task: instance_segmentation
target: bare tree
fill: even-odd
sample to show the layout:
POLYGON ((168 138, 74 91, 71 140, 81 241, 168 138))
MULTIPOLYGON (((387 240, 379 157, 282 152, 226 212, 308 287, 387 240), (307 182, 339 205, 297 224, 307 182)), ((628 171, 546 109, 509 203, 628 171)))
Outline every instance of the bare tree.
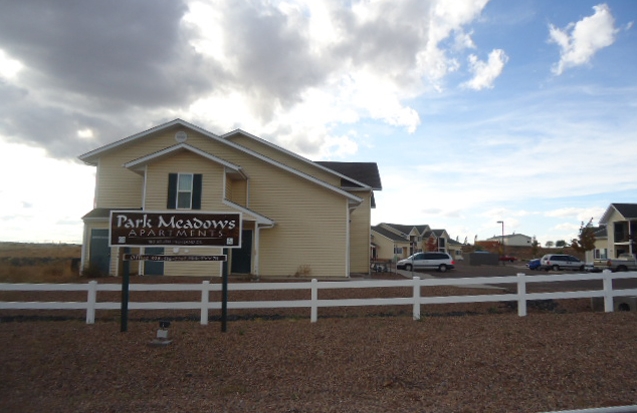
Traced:
POLYGON ((531 249, 533 257, 535 257, 537 256, 540 244, 539 243, 535 237, 534 235, 533 240, 533 241, 531 245, 531 249))

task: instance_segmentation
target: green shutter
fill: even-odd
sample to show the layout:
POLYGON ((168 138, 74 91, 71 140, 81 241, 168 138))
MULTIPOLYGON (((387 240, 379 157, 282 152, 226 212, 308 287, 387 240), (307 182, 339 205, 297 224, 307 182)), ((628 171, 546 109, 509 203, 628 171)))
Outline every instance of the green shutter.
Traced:
POLYGON ((178 174, 174 173, 169 173, 168 186, 167 209, 176 209, 177 185, 178 174))
POLYGON ((202 193, 202 174, 194 174, 193 179, 193 186, 192 205, 192 209, 199 210, 201 209, 202 193))

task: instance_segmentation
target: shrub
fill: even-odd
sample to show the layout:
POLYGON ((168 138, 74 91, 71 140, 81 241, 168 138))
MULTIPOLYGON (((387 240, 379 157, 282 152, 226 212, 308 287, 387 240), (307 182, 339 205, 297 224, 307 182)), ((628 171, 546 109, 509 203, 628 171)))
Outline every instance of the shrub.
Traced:
POLYGON ((304 265, 300 265, 297 269, 296 273, 293 275, 296 277, 306 277, 310 276, 311 272, 311 268, 309 265, 305 264, 304 265))
POLYGON ((93 264, 90 264, 84 268, 81 274, 83 276, 89 278, 98 278, 107 277, 109 274, 103 271, 97 266, 93 264))

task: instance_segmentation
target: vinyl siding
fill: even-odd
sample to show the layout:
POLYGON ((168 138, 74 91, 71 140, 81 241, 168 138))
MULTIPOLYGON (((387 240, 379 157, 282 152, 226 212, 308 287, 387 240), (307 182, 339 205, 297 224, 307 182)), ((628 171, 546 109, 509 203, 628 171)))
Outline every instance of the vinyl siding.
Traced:
MULTIPOLYGON (((350 265, 354 272, 369 271, 369 193, 354 193, 366 200, 352 215, 352 228, 348 240, 348 200, 344 196, 196 132, 179 126, 161 131, 119 147, 102 155, 98 166, 97 207, 136 208, 143 207, 149 210, 165 210, 168 184, 168 174, 172 172, 203 173, 202 211, 232 211, 222 201, 226 195, 232 200, 272 219, 277 224, 272 228, 264 228, 259 231, 259 276, 293 276, 298 273, 304 277, 345 277, 349 275, 348 260, 348 243, 352 243, 350 265), (186 130, 189 136, 186 143, 239 166, 246 172, 251 182, 227 180, 222 166, 195 154, 185 151, 151 162, 146 168, 146 189, 144 202, 144 176, 121 167, 126 163, 176 144, 174 136, 178 130, 186 130)), ((257 142, 253 149, 338 187, 340 178, 286 154, 279 152, 257 142)), ((166 262, 164 266, 166 275, 221 275, 222 263, 202 263, 166 262)), ((118 265, 117 255, 113 250, 111 266, 115 269, 118 265)), ((245 145, 255 140, 246 137, 245 145)), ((166 251, 172 253, 172 248, 168 247, 166 251)))
MULTIPOLYGON (((250 203, 252 208, 273 219, 277 223, 274 228, 261 231, 260 254, 260 276, 287 276, 310 270, 305 276, 329 277, 334 276, 342 277, 347 275, 347 199, 317 185, 310 183, 284 171, 272 170, 262 173, 252 173, 250 203)), ((251 171, 264 167, 256 162, 251 171)))
POLYGON ((606 242, 607 246, 607 252, 608 258, 616 258, 617 254, 615 244, 615 228, 614 223, 618 221, 624 221, 625 219, 614 207, 611 214, 608 219, 606 228, 607 232, 607 238, 606 242))
POLYGON ((260 141, 246 136, 242 134, 237 134, 227 138, 232 142, 250 149, 255 152, 259 153, 286 165, 300 171, 326 182, 334 186, 340 187, 340 177, 337 176, 330 172, 327 172, 307 161, 302 160, 283 152, 279 151, 260 141))
POLYGON ((305 277, 348 277, 347 262, 347 247, 346 230, 343 225, 348 210, 346 201, 336 199, 326 203, 325 196, 310 190, 304 198, 312 202, 286 202, 280 204, 281 216, 274 228, 261 231, 260 248, 260 276, 290 276, 299 275, 305 277))
POLYGON ((149 165, 147 169, 147 178, 146 199, 144 208, 150 210, 166 210, 168 190, 168 173, 197 173, 202 174, 202 211, 226 211, 230 209, 222 203, 224 196, 224 167, 200 156, 187 151, 183 151, 170 157, 159 160, 149 165))
POLYGON ((97 208, 139 208, 142 204, 143 176, 131 171, 122 168, 122 164, 128 161, 127 157, 121 154, 118 156, 111 156, 100 159, 97 175, 98 177, 97 188, 95 200, 97 208))
POLYGON ((352 273, 369 273, 370 268, 371 215, 369 212, 371 208, 371 192, 354 192, 355 195, 363 198, 363 203, 351 213, 350 234, 350 248, 351 256, 350 269, 352 273))
POLYGON ((388 260, 393 259, 394 255, 394 247, 395 243, 391 240, 381 235, 377 234, 374 237, 374 244, 376 245, 377 257, 378 260, 388 260))
POLYGON ((247 180, 232 180, 228 179, 226 186, 226 195, 228 199, 235 203, 243 206, 247 206, 247 180))
POLYGON ((398 255, 398 259, 407 258, 410 246, 408 241, 395 241, 377 233, 375 233, 373 244, 376 244, 377 252, 377 258, 380 260, 389 260, 393 259, 395 255, 398 255), (394 247, 398 248, 402 248, 403 252, 398 254, 394 254, 394 247))

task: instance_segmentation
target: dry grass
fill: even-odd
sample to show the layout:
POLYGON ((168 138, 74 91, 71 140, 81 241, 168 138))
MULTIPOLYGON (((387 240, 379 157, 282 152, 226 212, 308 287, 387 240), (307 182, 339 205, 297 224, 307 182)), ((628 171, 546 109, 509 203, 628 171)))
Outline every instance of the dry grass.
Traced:
POLYGON ((77 268, 72 268, 72 261, 79 258, 81 254, 81 246, 72 244, 41 244, 0 242, 0 282, 26 282, 49 283, 71 282, 79 280, 77 268))

